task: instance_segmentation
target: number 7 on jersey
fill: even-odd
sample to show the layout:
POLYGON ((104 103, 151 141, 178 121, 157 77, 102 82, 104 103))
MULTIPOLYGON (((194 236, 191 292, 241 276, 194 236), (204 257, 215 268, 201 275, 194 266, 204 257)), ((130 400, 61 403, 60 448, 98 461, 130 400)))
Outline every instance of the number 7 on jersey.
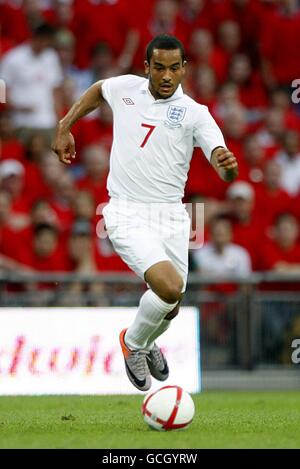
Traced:
POLYGON ((149 129, 141 145, 140 146, 142 149, 145 146, 148 140, 155 128, 155 126, 148 124, 142 123, 141 126, 149 129))

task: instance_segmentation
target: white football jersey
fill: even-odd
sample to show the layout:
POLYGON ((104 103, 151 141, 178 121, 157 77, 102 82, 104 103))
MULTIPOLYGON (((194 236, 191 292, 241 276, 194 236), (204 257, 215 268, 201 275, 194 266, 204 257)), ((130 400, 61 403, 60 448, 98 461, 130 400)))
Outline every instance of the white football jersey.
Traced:
POLYGON ((125 197, 131 200, 145 203, 158 202, 170 203, 180 202, 184 194, 184 189, 194 147, 201 147, 207 159, 210 160, 212 150, 219 146, 226 146, 221 132, 215 121, 209 112, 207 107, 199 104, 183 93, 181 85, 170 98, 155 100, 149 90, 149 80, 132 74, 106 79, 102 86, 103 96, 112 108, 114 123, 114 132, 110 163, 110 168, 107 185, 110 197, 125 197))

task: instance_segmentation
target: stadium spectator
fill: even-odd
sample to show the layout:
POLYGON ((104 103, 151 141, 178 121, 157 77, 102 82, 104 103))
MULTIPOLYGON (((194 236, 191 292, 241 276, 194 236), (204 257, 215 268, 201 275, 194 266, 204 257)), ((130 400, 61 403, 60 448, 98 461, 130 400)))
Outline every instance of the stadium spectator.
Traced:
POLYGON ((55 225, 43 223, 34 227, 32 242, 26 249, 19 249, 17 253, 17 258, 16 260, 32 268, 37 271, 55 272, 66 271, 68 266, 66 253, 60 243, 59 232, 55 225))
POLYGON ((51 9, 45 11, 44 15, 48 22, 57 29, 61 29, 63 28, 68 29, 72 31, 74 28, 75 15, 74 4, 74 0, 52 0, 50 3, 51 9))
POLYGON ((59 174, 52 187, 52 196, 48 199, 52 208, 53 208, 57 215, 60 222, 60 225, 63 233, 69 230, 69 228, 74 218, 73 210, 72 209, 76 195, 76 190, 71 172, 64 171, 59 174))
POLYGON ((93 223, 95 217, 96 211, 96 207, 94 198, 91 192, 87 190, 78 190, 75 197, 73 201, 73 206, 74 220, 79 219, 86 220, 93 223))
POLYGON ((28 213, 31 203, 31 194, 25 194, 25 172, 24 165, 20 161, 12 159, 8 159, 0 163, 0 189, 5 189, 10 193, 12 200, 12 212, 16 222, 20 228, 24 226, 28 223, 28 213))
POLYGON ((97 267, 95 257, 95 251, 93 241, 93 226, 88 220, 84 219, 77 219, 73 224, 71 228, 71 233, 69 241, 69 252, 70 258, 72 265, 72 270, 79 273, 87 274, 91 274, 97 272, 97 267))
POLYGON ((92 53, 90 68, 90 85, 96 81, 107 77, 116 75, 120 71, 115 63, 112 51, 110 45, 104 42, 98 42, 94 47, 92 53))
MULTIPOLYGON (((299 240, 299 222, 295 216, 288 212, 278 216, 275 222, 270 236, 260 248, 260 269, 262 270, 280 274, 281 276, 287 274, 300 274, 300 247, 299 240)), ((278 302, 268 302, 263 321, 263 333, 265 336, 265 346, 270 349, 269 353, 275 354, 282 341, 282 333, 293 318, 293 304, 278 300, 278 302)), ((299 291, 299 282, 293 281, 286 283, 278 281, 270 283, 264 282, 261 286, 262 289, 270 291, 299 291)))
POLYGON ((0 189, 0 270, 27 271, 28 268, 15 260, 18 256, 16 255, 19 250, 24 248, 26 241, 22 236, 24 223, 24 219, 20 224, 18 215, 12 214, 12 198, 10 193, 4 189, 0 189))
POLYGON ((236 181, 227 189, 227 198, 229 205, 229 215, 232 221, 233 237, 233 242, 247 249, 251 257, 253 270, 256 270, 258 261, 257 245, 263 241, 263 234, 255 208, 255 192, 251 185, 245 181, 236 181))
POLYGON ((267 240, 261 253, 261 270, 271 270, 282 273, 296 272, 300 272, 300 246, 298 241, 299 235, 299 221, 290 213, 286 212, 278 216, 273 227, 272 239, 267 240))
POLYGON ((214 70, 210 67, 206 65, 201 65, 195 70, 194 89, 194 99, 203 104, 206 105, 211 109, 215 103, 217 83, 214 70))
POLYGON ((189 53, 191 57, 192 62, 192 66, 203 65, 208 65, 213 69, 217 79, 218 83, 223 83, 225 80, 227 75, 228 59, 225 52, 219 48, 215 46, 213 37, 212 33, 208 30, 204 29, 195 29, 191 34, 189 45, 189 53))
POLYGON ((36 165, 40 164, 43 158, 43 156, 47 154, 49 150, 49 146, 47 140, 42 133, 38 132, 32 134, 26 146, 26 157, 27 161, 28 161, 35 164, 36 165))
POLYGON ((33 227, 37 226, 41 224, 48 224, 59 228, 59 221, 57 216, 47 200, 39 199, 33 206, 31 210, 31 224, 33 227))
POLYGON ((150 20, 148 27, 148 34, 151 34, 152 37, 149 36, 148 36, 147 40, 150 38, 159 34, 166 33, 174 35, 179 32, 175 29, 178 25, 178 7, 176 3, 172 0, 158 0, 154 6, 153 16, 150 20))
POLYGON ((226 275, 234 275, 243 277, 248 275, 251 271, 251 260, 248 251, 244 248, 236 244, 232 243, 232 229, 230 221, 223 217, 215 217, 210 224, 210 241, 204 244, 202 248, 198 250, 194 250, 192 255, 199 272, 204 275, 206 274, 219 277, 226 277, 226 275))
POLYGON ((274 108, 269 108, 266 113, 263 125, 257 132, 257 136, 259 144, 265 149, 267 157, 273 157, 275 153, 279 150, 285 130, 284 113, 282 109, 274 108))
POLYGON ((285 190, 281 188, 281 179, 282 169, 276 160, 270 160, 266 162, 263 174, 263 179, 262 183, 256 186, 256 195, 257 201, 256 206, 261 225, 263 226, 266 234, 268 234, 269 229, 279 215, 290 210, 293 202, 292 198, 288 194, 285 190))
POLYGON ((255 134, 249 134, 245 139, 243 143, 243 153, 241 154, 239 170, 239 178, 247 181, 256 186, 263 181, 263 171, 265 163, 265 150, 259 145, 257 137, 255 134))
POLYGON ((290 92, 281 88, 278 88, 273 91, 270 96, 270 104, 272 108, 277 109, 283 113, 284 126, 288 129, 300 131, 300 115, 296 112, 297 106, 291 106, 291 101, 290 92))
POLYGON ((74 88, 74 99, 77 99, 90 84, 91 80, 91 73, 89 69, 85 70, 80 69, 76 66, 74 62, 75 58, 75 50, 76 40, 72 32, 67 29, 61 29, 56 32, 54 42, 56 52, 57 52, 60 63, 62 70, 64 81, 71 80, 74 88))
POLYGON ((229 110, 243 107, 242 106, 239 96, 238 87, 235 83, 227 82, 219 88, 214 105, 212 107, 212 113, 217 122, 219 122, 221 126, 229 110))
POLYGON ((9 257, 14 250, 14 246, 16 239, 16 233, 15 228, 19 228, 14 226, 14 217, 12 217, 12 213, 11 209, 12 205, 12 199, 11 195, 8 191, 4 189, 0 189, 0 253, 9 257))
MULTIPOLYGON (((129 5, 121 0, 116 0, 112 2, 109 0, 104 0, 97 2, 86 0, 75 3, 76 15, 74 33, 76 37, 84 39, 77 42, 77 62, 80 68, 86 68, 89 64, 92 51, 96 44, 100 42, 104 42, 110 45, 114 56, 118 63, 118 67, 123 70, 123 73, 130 68, 139 44, 139 36, 137 30, 137 25, 140 18, 136 13, 134 2, 132 0, 133 5, 129 5)), ((137 6, 140 7, 140 1, 137 6)))
POLYGON ((13 123, 9 111, 4 111, 0 113, 0 162, 6 159, 14 159, 23 162, 24 158, 24 147, 18 139, 16 138, 13 123))
MULTIPOLYGON (((275 222, 273 229, 272 238, 268 238, 264 243, 260 245, 260 266, 261 270, 278 273, 282 276, 288 274, 300 274, 300 245, 298 241, 299 235, 299 222, 292 214, 287 212, 279 216, 275 222)), ((286 330, 287 326, 295 316, 294 308, 298 306, 292 302, 287 302, 279 299, 279 301, 270 301, 266 303, 265 312, 262 321, 262 333, 264 337, 264 344, 269 353, 276 356, 282 345, 282 331, 286 330)), ((270 283, 265 282, 261 285, 261 289, 271 291, 283 291, 287 290, 292 291, 299 292, 300 283, 295 281, 286 283, 278 281, 270 283)))
POLYGON ((108 43, 102 42, 95 44, 91 53, 91 58, 88 69, 81 69, 76 66, 74 62, 76 40, 73 34, 67 30, 59 30, 55 36, 55 46, 62 68, 65 82, 69 83, 73 88, 73 100, 77 99, 90 85, 103 77, 117 75, 118 69, 112 51, 108 43))
MULTIPOLYGON (((96 274, 97 270, 97 266, 95 256, 95 249, 93 237, 93 226, 85 219, 76 219, 72 226, 68 246, 68 254, 69 270, 80 275, 89 275, 96 274)), ((82 282, 76 281, 68 285, 59 302, 65 306, 80 306, 86 303, 83 294, 88 295, 88 304, 92 304, 94 306, 107 305, 107 296, 105 292, 103 284, 99 282, 86 285, 82 282)))
POLYGON ((259 74, 255 73, 252 69, 251 63, 249 57, 245 54, 235 54, 232 58, 229 65, 228 74, 229 80, 234 82, 238 86, 240 102, 248 109, 248 121, 252 123, 261 119, 262 111, 267 107, 267 97, 259 74))
POLYGON ((54 210, 50 205, 48 201, 44 199, 38 199, 33 205, 30 212, 30 221, 28 225, 23 230, 18 233, 19 237, 19 240, 22 240, 22 245, 25 246, 31 245, 33 241, 34 233, 36 227, 43 224, 50 225, 56 227, 60 232, 61 228, 60 223, 57 215, 54 210))
POLYGON ((283 139, 283 148, 276 153, 275 158, 278 162, 281 167, 281 186, 289 195, 294 196, 298 196, 300 189, 300 143, 299 136, 298 132, 289 130, 285 132, 283 139))
POLYGON ((31 135, 25 149, 26 160, 24 160, 25 174, 24 193, 30 195, 30 207, 37 201, 42 198, 47 198, 51 192, 42 177, 40 168, 42 163, 49 155, 49 146, 46 138, 41 132, 36 132, 31 135))
MULTIPOLYGON (((201 275, 211 277, 216 279, 225 278, 229 276, 247 277, 251 272, 251 260, 249 254, 246 249, 232 242, 232 228, 230 220, 221 216, 216 216, 211 220, 210 227, 210 239, 201 249, 192 251, 193 260, 198 271, 201 275)), ((228 334, 230 334, 230 326, 228 322, 230 315, 230 306, 224 302, 216 300, 208 304, 204 303, 201 309, 202 314, 211 335, 211 339, 217 342, 224 340, 228 340, 228 334)), ((210 291, 216 292, 223 295, 232 293, 237 290, 235 285, 225 280, 225 282, 205 287, 210 291)))
POLYGON ((14 5, 10 2, 13 5, 8 5, 10 12, 9 16, 3 18, 3 26, 9 35, 13 38, 16 45, 30 39, 32 34, 32 30, 38 27, 46 21, 45 13, 42 7, 42 2, 38 0, 21 0, 19 8, 14 5))
POLYGON ((227 145, 230 146, 237 155, 241 155, 243 152, 243 141, 246 136, 248 128, 247 123, 247 116, 246 109, 241 106, 234 107, 228 107, 227 111, 223 117, 223 129, 226 139, 227 145))
POLYGON ((62 82, 62 74, 56 52, 50 48, 53 35, 53 28, 46 24, 42 24, 33 31, 33 36, 31 40, 9 51, 3 59, 1 66, 1 74, 8 87, 8 103, 13 113, 13 121, 19 136, 26 142, 34 131, 38 130, 44 133, 46 137, 50 140, 57 120, 62 110, 59 89, 62 82))
POLYGON ((106 185, 109 163, 109 154, 105 148, 98 145, 91 145, 84 150, 83 159, 85 174, 77 183, 77 188, 81 190, 84 189, 90 191, 97 205, 108 200, 108 195, 106 185))
POLYGON ((218 25, 218 43, 221 49, 226 55, 228 64, 233 55, 240 51, 241 45, 241 34, 239 24, 233 21, 225 21, 218 25))
POLYGON ((209 1, 205 0, 182 0, 180 3, 179 17, 178 21, 182 28, 185 32, 187 36, 191 34, 192 31, 200 28, 210 30, 213 28, 213 16, 211 6, 209 1))
POLYGON ((56 182, 64 171, 65 169, 57 160, 53 154, 53 153, 48 150, 47 152, 42 154, 39 162, 37 166, 39 173, 39 178, 43 186, 43 191, 40 191, 40 198, 44 198, 49 199, 52 197, 54 189, 56 182))
POLYGON ((298 46, 300 38, 300 10, 297 0, 280 0, 277 2, 278 6, 273 13, 268 15, 268 21, 264 22, 264 26, 262 30, 261 39, 261 48, 263 63, 263 74, 266 85, 271 89, 279 85, 289 87, 291 82, 299 75, 299 67, 296 58, 298 55, 298 46))

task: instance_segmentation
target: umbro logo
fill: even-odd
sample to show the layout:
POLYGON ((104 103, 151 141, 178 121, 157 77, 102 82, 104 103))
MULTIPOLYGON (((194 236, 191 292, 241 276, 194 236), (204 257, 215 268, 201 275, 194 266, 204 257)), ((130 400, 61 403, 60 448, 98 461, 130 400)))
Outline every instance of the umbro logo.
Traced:
POLYGON ((135 104, 132 100, 131 98, 122 98, 122 99, 125 103, 127 105, 133 105, 135 104))

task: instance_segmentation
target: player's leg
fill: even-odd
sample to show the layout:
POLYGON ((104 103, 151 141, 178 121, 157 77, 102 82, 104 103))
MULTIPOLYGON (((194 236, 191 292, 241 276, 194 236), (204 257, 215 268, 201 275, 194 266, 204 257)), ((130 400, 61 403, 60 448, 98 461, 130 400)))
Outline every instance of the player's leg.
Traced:
MULTIPOLYGON (((178 280, 178 273, 176 270, 176 278, 181 286, 180 291, 180 297, 179 301, 175 307, 164 317, 162 321, 154 331, 148 339, 146 348, 148 350, 152 350, 155 344, 155 339, 161 335, 169 328, 171 324, 171 320, 175 318, 179 312, 179 306, 183 296, 182 287, 183 284, 182 279, 178 280)), ((157 282, 158 278, 155 274, 156 266, 154 266, 148 270, 145 275, 145 278, 149 284, 153 283, 153 287, 154 289, 157 282)), ((166 295, 167 291, 166 290, 168 287, 162 283, 159 284, 159 290, 163 290, 163 294, 166 295)), ((162 267, 166 268, 167 266, 165 265, 162 267)), ((161 269, 160 272, 161 275, 161 269)))
POLYGON ((181 299, 182 295, 183 281, 173 264, 169 261, 162 261, 153 265, 146 271, 144 276, 146 281, 150 288, 141 298, 137 314, 133 323, 127 330, 125 340, 129 348, 134 349, 146 349, 152 335, 162 323, 167 315, 171 313, 181 299))
POLYGON ((162 261, 152 266, 145 272, 144 277, 147 283, 150 287, 154 293, 155 293, 164 301, 172 304, 177 302, 181 300, 182 295, 182 291, 184 283, 182 278, 180 274, 175 267, 171 261, 162 261))
MULTIPOLYGON (((147 344, 146 349, 149 350, 149 355, 147 356, 149 369, 151 373, 156 379, 163 380, 168 377, 168 369, 166 360, 163 354, 155 342, 155 340, 165 332, 170 326, 174 318, 178 315, 180 302, 184 293, 187 281, 188 267, 188 254, 190 226, 189 220, 183 212, 183 220, 178 222, 178 230, 176 224, 172 228, 172 236, 171 236, 164 240, 165 251, 172 263, 176 268, 176 273, 179 273, 183 283, 181 291, 181 298, 173 310, 165 316, 163 320, 158 325, 149 338, 147 344)), ((155 275, 153 287, 155 289, 155 280, 159 279, 155 275)), ((148 273, 154 272, 154 268, 148 271, 148 273)))
POLYGON ((175 316, 178 311, 177 305, 182 296, 183 280, 173 264, 169 261, 161 261, 150 267, 145 273, 145 279, 150 288, 141 298, 137 314, 132 324, 123 335, 123 344, 130 350, 141 350, 148 351, 147 359, 150 373, 157 379, 162 381, 168 378, 169 371, 166 359, 154 341, 159 336, 168 328, 171 320, 175 316))
MULTIPOLYGON (((172 222, 170 223, 169 236, 163 239, 164 248, 166 253, 171 261, 172 266, 176 268, 176 279, 180 278, 181 289, 180 291, 181 295, 180 302, 184 293, 186 286, 188 271, 188 254, 190 231, 190 219, 183 205, 176 210, 175 216, 172 216, 172 222)), ((147 282, 151 284, 151 288, 159 295, 166 294, 165 288, 169 289, 168 285, 164 283, 160 276, 163 273, 165 279, 170 278, 172 283, 178 288, 178 284, 169 274, 166 270, 168 267, 167 263, 158 272, 159 263, 148 270, 145 275, 147 282)), ((164 333, 169 327, 172 321, 177 315, 179 311, 179 302, 173 310, 164 317, 163 321, 159 324, 157 328, 149 338, 146 349, 151 350, 154 344, 155 339, 164 333)))
POLYGON ((173 319, 178 315, 180 306, 180 301, 171 312, 166 315, 156 330, 154 330, 150 337, 148 339, 146 349, 150 351, 151 349, 152 351, 154 344, 155 346, 155 340, 165 332, 170 326, 173 319))
POLYGON ((179 302, 176 307, 165 317, 151 335, 148 340, 146 348, 149 352, 147 356, 149 370, 152 376, 161 381, 163 381, 167 379, 169 375, 169 370, 167 361, 162 351, 158 346, 155 341, 159 337, 170 327, 172 321, 177 315, 179 311, 179 302))
POLYGON ((124 357, 126 370, 129 379, 139 390, 148 390, 152 384, 146 357, 149 352, 146 347, 149 339, 162 323, 167 315, 173 311, 181 297, 181 293, 183 286, 182 278, 167 254, 159 236, 155 234, 151 228, 143 224, 138 226, 134 225, 135 217, 139 217, 138 213, 133 209, 129 211, 121 210, 110 204, 103 212, 108 233, 116 251, 121 257, 140 277, 145 278, 150 288, 141 298, 137 314, 133 323, 127 330, 123 330, 120 335, 120 341, 124 357), (124 234, 124 228, 128 230, 124 234))

